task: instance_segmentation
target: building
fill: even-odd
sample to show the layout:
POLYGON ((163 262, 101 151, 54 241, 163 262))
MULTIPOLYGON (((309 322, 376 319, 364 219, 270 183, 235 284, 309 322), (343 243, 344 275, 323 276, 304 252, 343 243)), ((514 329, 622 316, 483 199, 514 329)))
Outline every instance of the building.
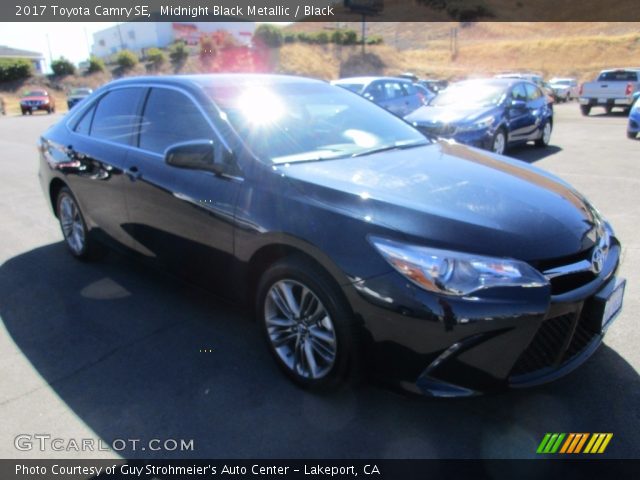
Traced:
POLYGON ((36 73, 43 73, 45 69, 45 57, 41 53, 18 49, 6 46, 0 45, 0 59, 17 59, 17 58, 29 60, 32 64, 36 73))
POLYGON ((183 22, 179 23, 163 22, 130 22, 120 24, 94 33, 93 38, 92 54, 101 58, 108 57, 123 49, 127 49, 139 54, 146 49, 154 47, 163 49, 180 38, 190 44, 197 44, 201 35, 223 30, 232 35, 239 45, 249 45, 255 29, 255 22, 183 22))

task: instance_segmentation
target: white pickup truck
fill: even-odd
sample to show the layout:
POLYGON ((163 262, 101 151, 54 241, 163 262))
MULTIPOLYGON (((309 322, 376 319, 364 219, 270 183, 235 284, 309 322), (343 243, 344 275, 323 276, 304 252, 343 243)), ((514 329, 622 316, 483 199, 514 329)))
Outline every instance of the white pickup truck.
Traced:
POLYGON ((580 107, 583 115, 589 115, 592 107, 604 107, 606 112, 609 114, 614 107, 622 107, 627 113, 630 109, 634 100, 634 93, 640 90, 640 68, 621 68, 601 71, 596 81, 582 84, 579 91, 579 97, 580 107))

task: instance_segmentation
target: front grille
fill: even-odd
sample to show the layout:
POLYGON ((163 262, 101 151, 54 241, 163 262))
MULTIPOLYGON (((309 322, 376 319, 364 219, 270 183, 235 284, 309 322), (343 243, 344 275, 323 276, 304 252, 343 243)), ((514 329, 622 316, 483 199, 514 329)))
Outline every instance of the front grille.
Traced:
POLYGON ((543 322, 527 349, 523 352, 512 370, 512 375, 520 375, 530 373, 544 368, 551 367, 558 363, 561 354, 562 348, 571 332, 575 317, 575 312, 557 317, 548 319, 543 322))
POLYGON ((436 137, 452 137, 456 132, 456 127, 452 125, 442 124, 437 124, 435 125, 423 125, 418 127, 419 130, 429 136, 436 137))
MULTIPOLYGON (((594 280, 597 276, 591 271, 575 271, 554 277, 550 279, 551 291, 552 295, 556 295, 568 292, 574 290, 583 286, 594 280)), ((586 262, 590 265, 594 247, 570 256, 537 262, 535 267, 545 275, 553 270, 561 267, 565 267, 582 262, 586 262)))
POLYGON ((586 312, 580 315, 574 330, 576 314, 571 313, 545 320, 527 348, 521 355, 512 370, 511 375, 522 375, 532 373, 542 369, 561 365, 582 352, 593 340, 599 334, 589 327, 590 320, 586 312), (568 348, 564 348, 570 338, 568 348))

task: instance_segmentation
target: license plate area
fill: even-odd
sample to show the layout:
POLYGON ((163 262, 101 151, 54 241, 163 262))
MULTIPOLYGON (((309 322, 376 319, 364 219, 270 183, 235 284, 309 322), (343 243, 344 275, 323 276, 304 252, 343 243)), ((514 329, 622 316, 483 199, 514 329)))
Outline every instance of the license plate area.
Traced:
POLYGON ((595 332, 601 333, 604 332, 612 321, 621 311, 626 284, 626 280, 617 280, 611 282, 593 297, 586 302, 583 309, 583 317, 586 327, 595 332))

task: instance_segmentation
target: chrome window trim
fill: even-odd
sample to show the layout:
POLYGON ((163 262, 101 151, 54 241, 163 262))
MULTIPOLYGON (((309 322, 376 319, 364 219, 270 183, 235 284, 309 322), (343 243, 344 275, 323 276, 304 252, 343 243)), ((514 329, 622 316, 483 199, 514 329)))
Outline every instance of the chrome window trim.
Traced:
MULTIPOLYGON (((65 126, 70 133, 96 141, 111 145, 131 149, 149 155, 164 159, 164 155, 133 145, 120 143, 83 134, 74 131, 70 124, 77 117, 81 118, 84 113, 111 91, 128 88, 141 88, 145 89, 158 88, 164 88, 177 91, 185 95, 194 104, 211 128, 214 135, 231 154, 233 151, 224 137, 209 117, 207 113, 198 103, 194 96, 189 92, 182 88, 171 85, 167 85, 148 83, 131 83, 133 84, 119 85, 109 88, 102 92, 94 99, 77 112, 70 118, 66 120, 65 126)), ((225 178, 236 181, 243 182, 245 177, 226 174, 223 173, 218 175, 212 172, 203 171, 204 173, 225 178)))

